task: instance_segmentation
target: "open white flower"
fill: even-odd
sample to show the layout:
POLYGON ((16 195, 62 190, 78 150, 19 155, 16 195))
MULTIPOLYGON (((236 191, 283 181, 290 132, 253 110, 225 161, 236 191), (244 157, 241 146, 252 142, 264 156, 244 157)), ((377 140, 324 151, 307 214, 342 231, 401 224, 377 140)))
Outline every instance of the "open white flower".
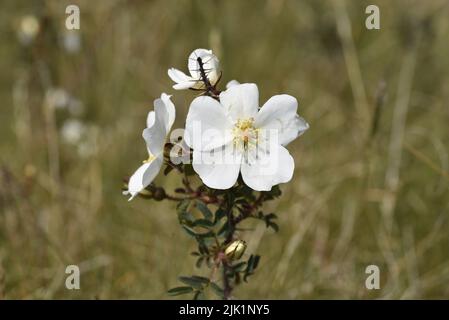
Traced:
POLYGON ((171 101, 169 95, 162 93, 161 98, 154 100, 154 111, 149 112, 147 119, 147 128, 143 130, 142 136, 144 138, 149 156, 131 177, 128 184, 128 190, 124 193, 132 195, 129 200, 132 200, 135 196, 152 182, 159 172, 163 163, 163 154, 166 137, 172 127, 175 117, 175 106, 171 101))
POLYGON ((218 58, 213 54, 211 50, 201 49, 195 49, 190 55, 188 61, 188 68, 190 73, 190 77, 180 70, 172 68, 167 71, 169 76, 176 84, 172 87, 177 90, 190 89, 188 88, 197 89, 206 89, 206 87, 202 77, 202 70, 212 86, 216 84, 220 77, 219 64, 218 58), (201 60, 202 69, 201 71, 199 60, 201 60))
POLYGON ((309 128, 305 120, 297 115, 298 104, 296 98, 285 94, 273 96, 259 109, 259 93, 256 84, 234 84, 220 94, 220 102, 208 96, 198 97, 192 102, 187 116, 185 138, 187 145, 193 149, 193 168, 198 173, 204 184, 214 189, 227 189, 233 186, 241 172, 243 180, 248 186, 257 191, 266 191, 271 190, 272 186, 290 181, 294 170, 294 161, 285 146, 309 128))

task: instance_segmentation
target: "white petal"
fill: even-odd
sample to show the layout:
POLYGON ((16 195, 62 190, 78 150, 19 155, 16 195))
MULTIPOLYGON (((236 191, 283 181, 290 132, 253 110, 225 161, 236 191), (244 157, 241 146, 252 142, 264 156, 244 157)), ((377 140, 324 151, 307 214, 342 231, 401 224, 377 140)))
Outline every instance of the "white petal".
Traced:
POLYGON ((148 114, 147 119, 147 128, 152 127, 154 125, 155 119, 155 113, 154 111, 150 111, 148 114))
POLYGON ((176 112, 175 107, 172 101, 170 100, 171 96, 164 93, 162 93, 161 98, 164 102, 166 106, 168 114, 168 131, 170 130, 174 122, 176 116, 176 112))
POLYGON ((249 83, 234 85, 225 91, 220 94, 220 101, 225 108, 232 119, 236 121, 239 119, 244 119, 248 118, 255 117, 257 113, 259 105, 259 94, 258 90, 257 85, 249 83))
POLYGON ((176 90, 183 90, 191 88, 195 86, 196 82, 192 80, 187 81, 189 82, 184 82, 173 85, 173 88, 176 90))
POLYGON ((200 177, 204 184, 211 188, 224 190, 232 187, 237 180, 239 173, 241 164, 242 154, 233 148, 233 143, 228 143, 227 145, 212 151, 203 152, 194 150, 193 153, 193 167, 195 171, 200 177))
POLYGON ((273 129, 278 131, 279 139, 279 144, 286 145, 300 135, 310 127, 305 121, 305 120, 297 115, 298 102, 293 96, 282 94, 284 95, 277 95, 270 98, 261 108, 255 119, 255 127, 267 130, 273 129))
POLYGON ((257 191, 267 191, 271 190, 272 186, 290 181, 292 177, 294 169, 294 161, 288 150, 281 146, 276 146, 270 149, 259 149, 257 153, 255 148, 250 150, 245 156, 243 160, 241 170, 243 179, 246 185, 257 191))
POLYGON ((240 84, 237 80, 233 80, 229 81, 226 85, 226 89, 228 89, 233 86, 240 84))
POLYGON ((142 135, 146 143, 147 149, 149 153, 154 156, 157 156, 163 152, 166 136, 166 128, 164 124, 164 118, 160 118, 164 115, 160 113, 156 113, 155 120, 152 126, 148 128, 144 129, 142 135))
POLYGON ((179 90, 187 89, 193 87, 195 84, 195 80, 194 80, 181 71, 174 68, 172 68, 168 70, 168 74, 171 79, 176 83, 173 87, 174 89, 179 90))
POLYGON ((170 96, 164 93, 162 93, 160 99, 156 99, 154 102, 154 107, 157 117, 162 120, 164 124, 166 129, 167 134, 170 130, 172 126, 175 119, 175 108, 174 104, 170 101, 170 96))
POLYGON ((186 121, 186 129, 184 138, 188 146, 195 150, 202 151, 210 150, 224 145, 232 140, 232 131, 233 125, 227 117, 223 106, 216 100, 210 97, 202 96, 194 99, 190 106, 186 121))
POLYGON ((188 64, 189 72, 193 79, 197 80, 201 80, 200 66, 198 62, 198 58, 200 58, 203 64, 203 68, 206 75, 213 86, 218 79, 218 73, 219 63, 218 59, 212 52, 212 50, 200 49, 196 49, 190 54, 188 64))
POLYGON ((141 165, 131 177, 128 184, 128 192, 131 196, 129 200, 131 200, 141 191, 145 188, 152 182, 159 172, 161 168, 163 161, 162 156, 156 158, 152 161, 141 165))

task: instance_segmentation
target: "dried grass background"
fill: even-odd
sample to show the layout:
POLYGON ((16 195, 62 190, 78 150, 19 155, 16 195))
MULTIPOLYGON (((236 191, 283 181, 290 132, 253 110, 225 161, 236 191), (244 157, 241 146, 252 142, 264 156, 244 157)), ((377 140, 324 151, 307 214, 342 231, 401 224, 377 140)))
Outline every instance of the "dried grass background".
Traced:
MULTIPOLYGON (((301 115, 312 125, 307 133, 288 147, 297 162, 293 182, 282 186, 283 197, 269 206, 279 216, 280 233, 276 234, 260 225, 247 225, 255 230, 240 235, 249 242, 249 251, 263 255, 259 269, 248 283, 235 289, 234 297, 250 299, 365 298, 449 298, 449 80, 449 4, 445 0, 309 1, 278 0, 260 1, 167 1, 71 0, 21 1, 5 0, 0 3, 0 102, 0 299, 95 298, 168 298, 165 291, 177 284, 177 275, 199 273, 190 254, 194 245, 179 227, 173 203, 153 202, 137 199, 130 203, 121 194, 122 178, 132 173, 147 155, 141 133, 153 100, 163 92, 171 93, 177 109, 176 127, 182 127, 193 92, 174 92, 166 72, 172 66, 185 70, 187 55, 197 47, 211 48, 219 57, 224 71, 223 84, 232 79, 258 83, 262 103, 277 93, 287 93, 299 98, 301 115), (65 7, 76 3, 81 9, 80 51, 69 53, 63 47, 65 7), (34 42, 26 46, 19 41, 16 32, 22 16, 31 14, 38 18, 42 27, 34 42), (87 132, 77 144, 66 143, 60 134, 64 123, 73 117, 85 124, 87 132), (49 98, 56 87, 67 93, 82 107, 75 116, 49 98), (81 267, 81 291, 65 289, 65 266, 74 263, 81 267), (381 31, 365 29, 365 7, 376 3, 381 9, 381 31), (374 263, 381 269, 381 290, 365 289, 365 268, 374 263)), ((161 175, 155 181, 170 190, 179 182, 175 175, 165 178, 161 175)))

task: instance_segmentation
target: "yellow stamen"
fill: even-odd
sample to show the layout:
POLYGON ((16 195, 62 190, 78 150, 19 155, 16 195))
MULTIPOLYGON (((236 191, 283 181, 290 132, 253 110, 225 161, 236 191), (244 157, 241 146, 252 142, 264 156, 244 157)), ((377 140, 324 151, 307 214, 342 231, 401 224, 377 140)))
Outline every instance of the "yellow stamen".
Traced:
POLYGON ((248 118, 246 119, 239 119, 235 125, 233 129, 234 143, 235 146, 242 146, 245 150, 249 147, 257 144, 258 140, 259 130, 254 127, 254 118, 248 118))
POLYGON ((156 158, 151 154, 150 153, 148 159, 144 160, 143 163, 149 163, 151 162, 156 158))

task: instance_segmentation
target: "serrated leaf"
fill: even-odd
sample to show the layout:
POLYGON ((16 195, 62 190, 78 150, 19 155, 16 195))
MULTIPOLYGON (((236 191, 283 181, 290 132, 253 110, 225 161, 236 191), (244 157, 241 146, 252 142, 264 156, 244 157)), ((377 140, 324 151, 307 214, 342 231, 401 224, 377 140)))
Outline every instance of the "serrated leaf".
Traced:
POLYGON ((169 290, 166 292, 171 296, 175 296, 179 295, 186 294, 190 293, 194 291, 192 287, 188 286, 179 286, 181 287, 176 287, 169 290))

